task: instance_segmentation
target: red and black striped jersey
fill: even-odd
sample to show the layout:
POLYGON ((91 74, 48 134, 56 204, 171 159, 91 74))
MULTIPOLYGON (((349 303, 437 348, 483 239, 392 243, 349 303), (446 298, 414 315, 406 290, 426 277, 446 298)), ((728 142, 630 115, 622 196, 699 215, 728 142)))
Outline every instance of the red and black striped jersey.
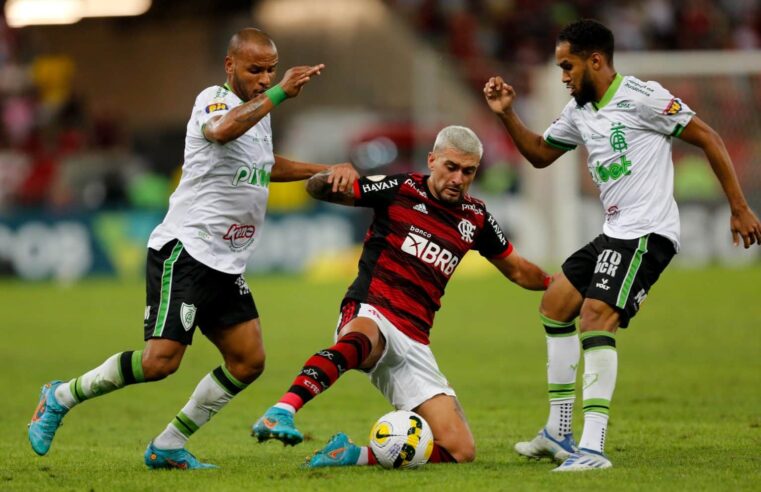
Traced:
POLYGON ((373 176, 361 178, 354 183, 355 205, 374 208, 374 217, 366 235, 359 265, 358 276, 348 290, 346 298, 373 305, 400 330, 411 338, 425 344, 429 343, 429 332, 448 281, 465 254, 472 248, 488 259, 508 256, 512 251, 512 247, 499 226, 482 201, 466 195, 461 203, 451 204, 438 200, 431 195, 427 185, 428 176, 415 173, 388 176, 373 176))

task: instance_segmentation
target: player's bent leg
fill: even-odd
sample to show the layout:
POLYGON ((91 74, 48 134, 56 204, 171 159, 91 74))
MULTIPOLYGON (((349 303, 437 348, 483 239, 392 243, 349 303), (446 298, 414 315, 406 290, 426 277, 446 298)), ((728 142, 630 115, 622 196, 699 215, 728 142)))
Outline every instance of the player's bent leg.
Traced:
POLYGON ((547 372, 549 407, 549 415, 545 425, 532 440, 515 443, 514 450, 520 455, 534 459, 548 458, 561 462, 577 449, 571 427, 575 393, 576 373, 580 356, 580 345, 574 319, 578 316, 583 300, 580 294, 563 273, 556 275, 542 299, 540 306, 540 316, 546 337, 548 361, 547 372))
POLYGON ((428 463, 445 463, 449 462, 462 463, 474 461, 476 456, 476 448, 474 439, 462 409, 457 398, 448 395, 438 394, 412 410, 424 418, 430 425, 434 438, 434 449, 428 463))
POLYGON ((375 322, 368 318, 357 317, 345 325, 340 332, 336 344, 318 352, 306 361, 300 373, 293 382, 287 393, 283 395, 276 405, 270 408, 256 422, 252 427, 252 434, 260 443, 273 438, 287 445, 294 445, 303 441, 303 436, 295 426, 293 419, 295 413, 314 397, 328 389, 346 371, 360 367, 372 367, 381 355, 384 347, 383 339, 375 322))
POLYGON ((66 383, 55 381, 44 385, 37 407, 29 425, 28 436, 33 449, 38 455, 45 455, 49 450, 58 428, 67 412, 76 405, 92 398, 106 394, 129 385, 162 378, 174 371, 179 364, 185 349, 184 345, 173 340, 148 340, 144 351, 129 351, 116 354, 110 357, 99 366, 66 383), (155 365, 151 363, 152 358, 151 354, 160 355, 161 364, 155 365), (146 366, 146 354, 148 361, 146 366))
MULTIPOLYGON (((178 456, 192 455, 183 448, 188 439, 214 416, 222 410, 232 398, 245 389, 262 372, 264 365, 264 351, 262 345, 261 331, 258 319, 251 319, 231 326, 210 330, 205 334, 218 348, 223 356, 225 363, 204 376, 196 387, 187 403, 149 446, 149 450, 158 451, 152 453, 146 452, 146 464, 153 468, 164 468, 163 455, 176 462, 178 456), (152 462, 149 458, 155 455, 156 459, 152 462)), ((193 459, 188 458, 188 468, 194 468, 193 459)))

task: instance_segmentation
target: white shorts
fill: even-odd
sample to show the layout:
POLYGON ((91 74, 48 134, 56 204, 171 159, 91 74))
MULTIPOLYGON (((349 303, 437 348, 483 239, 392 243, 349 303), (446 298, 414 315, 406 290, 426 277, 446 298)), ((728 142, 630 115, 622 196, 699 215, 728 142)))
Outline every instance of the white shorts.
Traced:
MULTIPOLYGON (((389 402, 398 410, 411 410, 438 394, 443 394, 456 397, 454 390, 450 387, 447 380, 439 369, 430 347, 411 339, 399 330, 371 305, 362 303, 356 317, 367 317, 377 324, 386 341, 384 352, 374 367, 368 372, 368 376, 375 387, 379 389, 389 402)), ((338 329, 334 338, 338 339, 338 329)))

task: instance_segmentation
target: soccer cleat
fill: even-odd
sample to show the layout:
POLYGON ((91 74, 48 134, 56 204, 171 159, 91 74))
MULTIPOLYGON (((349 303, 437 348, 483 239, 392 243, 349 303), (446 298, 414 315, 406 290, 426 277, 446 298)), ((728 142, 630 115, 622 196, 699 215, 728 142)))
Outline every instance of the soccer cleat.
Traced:
POLYGON ((39 402, 28 426, 28 438, 35 453, 41 456, 46 454, 49 450, 56 432, 63 418, 69 409, 60 404, 55 397, 55 389, 63 382, 57 380, 46 384, 42 387, 39 402))
POLYGON ((296 428, 293 419, 294 415, 286 410, 275 407, 271 407, 265 413, 252 427, 252 435, 262 442, 271 439, 276 439, 281 441, 285 445, 296 445, 303 441, 303 436, 296 428))
POLYGON ((147 448, 144 455, 145 465, 152 469, 179 469, 186 470, 209 469, 214 469, 219 468, 215 465, 201 462, 192 454, 184 448, 178 449, 170 449, 168 450, 156 448, 152 441, 147 448))
POLYGON ((307 461, 306 466, 309 468, 314 468, 336 466, 347 466, 356 465, 359 458, 361 448, 353 443, 349 437, 343 433, 338 433, 331 437, 326 446, 317 452, 307 461))
POLYGON ((613 463, 602 453, 588 449, 580 448, 572 454, 559 466, 551 471, 555 472, 584 471, 611 468, 613 463))
POLYGON ((562 462, 577 450, 576 444, 573 438, 572 434, 567 434, 563 439, 559 441, 550 435, 544 427, 533 440, 526 442, 519 442, 515 444, 514 449, 519 454, 529 458, 540 459, 544 457, 548 457, 558 462, 562 462))

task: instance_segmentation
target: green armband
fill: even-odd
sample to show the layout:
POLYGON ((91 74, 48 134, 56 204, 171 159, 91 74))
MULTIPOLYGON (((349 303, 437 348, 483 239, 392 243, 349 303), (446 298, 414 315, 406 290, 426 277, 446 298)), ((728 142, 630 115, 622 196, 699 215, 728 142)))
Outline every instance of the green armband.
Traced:
POLYGON ((265 95, 271 100, 274 106, 278 105, 288 97, 282 87, 278 84, 265 91, 265 95))

